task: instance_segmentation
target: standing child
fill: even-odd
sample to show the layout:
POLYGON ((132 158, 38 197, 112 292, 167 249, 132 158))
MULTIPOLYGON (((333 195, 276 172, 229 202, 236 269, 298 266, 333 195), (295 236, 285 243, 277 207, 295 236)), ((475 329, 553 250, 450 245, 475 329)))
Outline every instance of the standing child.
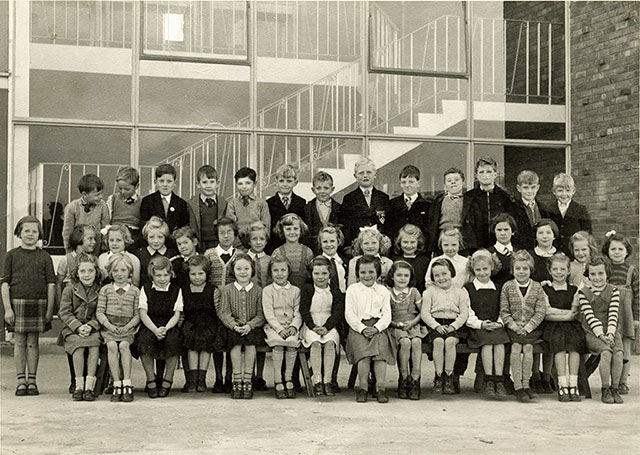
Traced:
POLYGON ((467 345, 471 348, 480 348, 480 358, 484 371, 484 391, 486 395, 506 396, 507 392, 504 385, 505 344, 509 342, 509 338, 499 317, 500 307, 500 288, 492 281, 491 276, 498 266, 499 260, 487 250, 481 249, 474 252, 469 262, 469 268, 474 277, 473 281, 464 285, 470 297, 469 317, 466 324, 471 330, 468 337, 467 345))
POLYGON ((314 395, 319 396, 325 394, 329 396, 334 396, 336 392, 332 384, 336 354, 340 348, 340 335, 338 331, 339 325, 344 318, 344 296, 340 291, 338 287, 330 285, 332 275, 331 268, 331 263, 325 256, 319 256, 313 259, 311 268, 312 272, 313 285, 307 284, 301 289, 300 310, 304 325, 301 331, 302 342, 305 347, 310 349, 310 357, 313 373, 314 395))
POLYGON ((499 259, 500 263, 500 269, 496 271, 492 279, 497 285, 501 286, 505 283, 513 278, 511 271, 511 256, 514 250, 512 240, 517 231, 516 222, 512 216, 503 212, 492 219, 491 229, 495 236, 497 242, 487 250, 499 259))
POLYGON ((591 258, 598 254, 597 248, 593 238, 587 231, 579 231, 572 235, 569 245, 569 250, 570 254, 573 259, 570 264, 570 270, 569 283, 579 288, 588 287, 590 283, 585 275, 586 268, 591 258))
POLYGON ((585 332, 586 344, 590 352, 594 352, 600 355, 599 369, 601 380, 601 402, 608 404, 620 404, 624 402, 619 392, 619 385, 621 380, 623 365, 624 350, 622 338, 622 330, 618 330, 620 294, 617 288, 608 283, 610 272, 610 265, 608 260, 600 256, 592 257, 586 269, 591 286, 578 291, 582 325, 585 332))
POLYGON ((468 317, 469 299, 467 291, 461 287, 454 286, 452 280, 456 276, 457 272, 452 262, 446 258, 440 258, 433 261, 430 272, 430 278, 433 285, 427 287, 423 295, 421 317, 429 329, 429 339, 433 344, 433 354, 435 370, 434 391, 446 394, 452 394, 456 393, 453 376, 456 357, 456 347, 460 340, 466 338, 466 334, 463 328, 468 317))
POLYGON ((359 259, 364 255, 374 256, 381 262, 381 272, 378 277, 379 283, 383 284, 392 265, 393 261, 386 256, 391 248, 391 241, 386 235, 382 234, 376 226, 370 226, 368 227, 361 227, 357 237, 353 243, 353 249, 354 257, 349 261, 348 274, 348 285, 350 286, 358 281, 358 275, 356 271, 356 266, 359 259))
POLYGON ((238 231, 237 225, 231 218, 223 217, 217 221, 215 226, 219 239, 219 243, 216 247, 206 250, 204 254, 211 263, 210 283, 215 287, 221 287, 233 281, 232 275, 231 264, 232 260, 239 251, 233 245, 237 243, 238 231))
MULTIPOLYGON (((276 248, 282 244, 281 238, 275 234, 276 225, 283 216, 290 213, 293 213, 299 216, 302 221, 305 217, 305 212, 306 200, 292 192, 298 182, 298 173, 296 168, 289 164, 283 164, 278 169, 276 173, 276 180, 277 192, 266 201, 269 208, 270 217, 271 221, 269 241, 266 248, 267 253, 273 252, 276 248)), ((305 241, 309 239, 303 238, 305 241)))
POLYGON ((516 398, 523 403, 537 397, 529 385, 533 363, 533 345, 541 342, 542 329, 540 327, 545 315, 547 299, 540 283, 532 280, 531 276, 534 270, 534 261, 530 254, 524 250, 513 252, 512 259, 512 273, 515 279, 505 283, 501 291, 500 302, 500 317, 506 327, 511 343, 511 351, 510 362, 516 398))
POLYGON ((170 260, 165 257, 156 257, 149 262, 148 273, 152 283, 145 285, 140 294, 140 299, 138 307, 142 324, 141 329, 137 336, 137 343, 146 377, 146 388, 149 398, 167 397, 173 383, 173 379, 179 356, 182 351, 182 333, 177 326, 184 306, 180 287, 170 281, 174 275, 170 260), (160 359, 164 361, 158 372, 154 371, 154 359, 160 359), (165 374, 161 377, 159 371, 163 369, 165 374))
POLYGON ((140 288, 151 282, 147 272, 151 259, 161 256, 171 258, 178 254, 176 250, 167 247, 166 242, 170 235, 169 227, 162 219, 156 216, 152 216, 146 223, 142 230, 142 234, 147 246, 141 248, 138 252, 138 258, 140 262, 140 288))
POLYGON ((99 332, 100 324, 96 317, 96 311, 100 286, 100 274, 97 261, 93 256, 82 253, 77 258, 77 262, 72 271, 72 283, 63 290, 60 306, 59 317, 63 324, 62 334, 67 355, 72 355, 75 377, 75 388, 72 395, 73 401, 95 401, 94 389, 96 380, 96 372, 101 341, 99 332))
POLYGON ((300 312, 300 289, 289 282, 290 268, 289 262, 284 258, 276 256, 271 260, 269 267, 269 273, 273 282, 262 290, 262 307, 266 323, 263 327, 266 337, 266 342, 272 349, 275 394, 277 399, 288 398, 295 398, 296 394, 292 378, 294 366, 297 354, 297 349, 300 343, 299 333, 302 323, 300 312), (283 356, 285 365, 283 382, 282 372, 283 356))
POLYGON ((335 189, 333 179, 327 172, 319 171, 313 176, 312 183, 312 191, 316 197, 305 205, 305 221, 309 228, 310 241, 315 253, 319 253, 317 238, 322 227, 329 225, 334 225, 341 222, 341 206, 331 195, 335 189))
POLYGON ((96 232, 96 249, 92 252, 97 255, 100 251, 101 244, 100 231, 109 224, 110 218, 109 210, 103 198, 104 183, 99 177, 93 174, 86 174, 78 181, 78 189, 81 194, 81 197, 70 202, 65 209, 63 228, 62 234, 66 253, 69 253, 73 251, 69 243, 70 236, 74 227, 78 224, 85 224, 93 226, 96 232))
POLYGON ((534 226, 535 238, 535 248, 529 252, 534 260, 534 267, 535 271, 532 274, 531 278, 540 283, 552 280, 549 270, 549 260, 557 251, 554 245, 555 240, 558 238, 559 233, 558 228, 554 221, 548 219, 542 219, 534 226))
POLYGON ((102 284, 106 284, 111 280, 107 278, 106 266, 110 258, 113 254, 122 253, 130 259, 133 266, 133 272, 131 276, 132 284, 138 288, 140 281, 140 260, 134 255, 125 249, 134 243, 127 227, 122 224, 112 224, 107 228, 103 239, 108 252, 102 253, 98 259, 98 263, 101 273, 107 281, 102 284))
POLYGON ((18 221, 14 233, 21 241, 21 246, 8 251, 4 259, 3 278, 0 289, 4 308, 4 319, 9 331, 15 332, 14 356, 17 378, 16 396, 40 395, 36 382, 39 357, 39 334, 46 331, 53 317, 56 290, 55 277, 52 260, 48 253, 37 246, 38 241, 44 237, 41 222, 33 216, 25 216, 18 221), (24 374, 28 367, 28 377, 24 374))
POLYGON ((253 398, 252 378, 256 351, 256 346, 264 345, 264 333, 261 329, 265 322, 262 307, 262 289, 254 284, 251 280, 255 273, 255 266, 250 258, 245 253, 237 253, 231 264, 232 275, 235 281, 215 290, 214 301, 220 303, 219 317, 228 330, 228 345, 231 349, 231 359, 233 371, 233 380, 231 394, 232 399, 249 399, 253 398))
POLYGON ((632 255, 632 244, 622 235, 610 230, 606 235, 606 239, 602 247, 602 253, 611 260, 610 268, 609 283, 617 287, 620 293, 620 308, 619 317, 624 349, 624 356, 622 374, 618 391, 622 394, 626 394, 630 391, 627 382, 630 370, 632 346, 635 338, 637 347, 639 311, 639 276, 637 268, 628 262, 628 258, 632 255))
MULTIPOLYGON (((236 222, 238 231, 243 235, 247 232, 250 225, 256 221, 262 221, 265 226, 271 227, 271 220, 268 203, 263 199, 255 196, 255 189, 257 177, 255 170, 247 167, 243 167, 236 172, 234 177, 238 194, 228 203, 226 216, 236 222)), ((237 240, 235 246, 239 246, 241 241, 237 240)))
POLYGON ((579 309, 579 303, 577 295, 577 287, 567 283, 569 275, 569 258, 562 253, 557 253, 550 259, 549 266, 552 279, 551 284, 543 286, 550 305, 547 309, 543 331, 543 337, 554 357, 554 361, 558 376, 558 398, 560 402, 581 401, 578 389, 578 371, 581 354, 586 353, 585 335, 580 322, 576 319, 579 309))
POLYGON ((420 385, 422 350, 422 339, 427 335, 427 328, 421 324, 421 317, 422 297, 419 291, 414 287, 415 281, 415 273, 412 266, 404 260, 398 260, 391 266, 386 282, 390 292, 390 303, 392 312, 391 333, 399 347, 399 354, 398 358, 400 375, 398 382, 398 398, 416 400, 420 399, 420 385))
POLYGON ((139 174, 137 170, 131 167, 124 167, 118 170, 116 177, 116 185, 117 191, 113 194, 109 196, 106 202, 111 215, 110 224, 121 224, 127 227, 132 237, 131 251, 133 252, 142 247, 142 239, 140 227, 141 223, 141 213, 140 211, 142 198, 138 195, 139 181, 139 174))
POLYGON ((99 293, 96 316, 102 327, 100 334, 107 347, 109 367, 114 381, 113 394, 111 398, 111 402, 133 402, 133 388, 131 382, 131 374, 132 358, 130 348, 134 341, 140 320, 137 310, 140 296, 140 292, 138 288, 130 284, 130 279, 133 272, 133 265, 130 259, 121 253, 110 256, 106 269, 113 282, 102 287, 99 293))
POLYGON ((560 173, 554 177, 552 191, 558 202, 549 208, 549 216, 555 223, 559 230, 559 234, 556 238, 558 247, 562 252, 568 253, 568 246, 570 238, 575 232, 582 231, 592 232, 591 218, 586 208, 572 199, 576 191, 574 181, 570 174, 560 173))
POLYGON ((399 177, 402 194, 390 200, 390 208, 389 219, 387 223, 387 232, 392 241, 397 242, 397 237, 402 227, 408 224, 414 225, 423 232, 427 232, 429 218, 430 204, 419 192, 421 184, 420 175, 420 171, 415 165, 407 165, 401 171, 399 177))
POLYGON ((438 248, 444 253, 432 259, 427 269, 425 277, 425 282, 427 287, 434 284, 431 271, 432 267, 436 260, 441 259, 447 259, 452 263, 456 273, 452 275, 453 281, 452 283, 454 287, 461 288, 469 281, 468 264, 468 259, 460 255, 459 251, 465 248, 460 231, 456 229, 449 229, 441 232, 438 241, 438 248))
POLYGON ((271 256, 267 255, 264 250, 266 246, 269 237, 268 230, 261 221, 255 221, 250 227, 247 236, 248 249, 247 253, 254 262, 256 267, 256 274, 253 278, 254 283, 263 288, 270 284, 269 271, 269 264, 271 260, 271 256))
POLYGON ((415 280, 415 286, 420 294, 426 289, 425 278, 429 263, 429 257, 425 253, 425 238, 420 228, 412 224, 405 224, 399 231, 394 243, 396 254, 393 258, 394 262, 400 260, 408 262, 412 267, 415 280))
POLYGON ((273 251, 272 258, 279 256, 288 260, 291 267, 291 272, 289 276, 290 283, 300 288, 311 279, 308 267, 313 258, 313 253, 310 248, 300 243, 301 237, 305 237, 308 232, 308 228, 306 224, 298 215, 291 213, 281 217, 276 226, 275 230, 275 234, 284 239, 285 243, 273 251))
POLYGON ((186 375, 187 379, 183 392, 206 392, 206 375, 212 352, 222 351, 225 347, 225 332, 214 309, 214 287, 206 281, 210 270, 210 262, 202 255, 190 256, 184 265, 187 272, 189 281, 184 283, 182 288, 184 311, 184 322, 182 326, 183 345, 188 351, 188 370, 186 375))
POLYGON ((203 165, 198 169, 197 174, 196 186, 198 189, 198 194, 194 195, 188 202, 189 214, 189 225, 195 234, 201 252, 218 245, 218 240, 217 231, 215 228, 215 222, 226 214, 227 203, 224 199, 219 197, 216 192, 217 186, 217 174, 216 169, 209 165, 203 165))
POLYGON ((362 403, 367 401, 370 369, 373 361, 374 370, 377 383, 376 388, 378 403, 387 403, 389 399, 385 388, 387 364, 394 365, 397 348, 395 341, 387 329, 391 323, 392 317, 390 303, 390 293, 384 285, 378 284, 378 280, 381 275, 381 264, 379 259, 370 255, 364 255, 357 260, 356 267, 358 281, 347 288, 345 307, 345 318, 350 328, 346 347, 347 357, 350 363, 357 365, 360 388, 356 394, 356 401, 362 403))
POLYGON ((196 233, 190 226, 185 226, 174 231, 172 235, 178 249, 179 254, 170 258, 175 275, 175 281, 181 288, 189 283, 189 271, 185 263, 192 257, 197 255, 198 245, 199 245, 196 233))
POLYGON ((535 172, 528 170, 523 170, 518 174, 516 188, 521 196, 516 200, 512 206, 511 213, 515 221, 516 225, 513 229, 515 248, 520 249, 532 250, 535 246, 535 238, 534 227, 541 219, 550 217, 547 209, 536 197, 540 187, 539 182, 539 176, 535 172))

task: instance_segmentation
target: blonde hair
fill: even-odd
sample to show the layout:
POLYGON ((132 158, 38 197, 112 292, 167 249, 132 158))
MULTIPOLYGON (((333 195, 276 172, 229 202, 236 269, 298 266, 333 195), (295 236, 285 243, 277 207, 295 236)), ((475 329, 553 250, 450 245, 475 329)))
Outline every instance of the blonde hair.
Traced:
POLYGON ((368 165, 372 165, 374 169, 375 170, 376 170, 376 166, 374 161, 371 158, 367 157, 362 157, 356 161, 354 165, 354 173, 357 173, 358 169, 360 169, 360 168, 368 165))
POLYGON ((166 222, 157 216, 152 216, 145 224, 142 230, 143 239, 147 239, 150 230, 159 230, 165 237, 165 239, 169 238, 170 234, 169 228, 166 222))
POLYGON ((387 236, 383 234, 378 230, 377 226, 371 226, 369 227, 361 227, 358 235, 353 243, 353 249, 354 255, 363 255, 362 244, 366 236, 367 237, 373 237, 377 239, 379 243, 379 249, 378 253, 383 256, 386 256, 392 246, 391 241, 387 236))
POLYGON ((491 275, 493 275, 499 271, 501 267, 501 263, 499 259, 496 254, 491 254, 488 250, 484 249, 479 249, 473 253, 469 260, 467 264, 467 269, 469 273, 474 274, 473 267, 480 262, 484 262, 489 264, 491 268, 491 275))
POLYGON ((402 239, 406 237, 415 237, 418 243, 417 248, 417 253, 423 253, 425 249, 425 245, 426 241, 421 229, 413 224, 408 223, 403 226, 399 231, 396 239, 394 243, 395 252, 402 255, 401 243, 402 239))
POLYGON ((566 173, 560 173, 553 177, 553 183, 552 188, 555 189, 559 187, 567 188, 566 189, 571 192, 575 192, 575 184, 574 180, 572 176, 566 173))
POLYGON ((465 247, 462 234, 458 228, 450 228, 442 231, 441 232, 438 238, 438 246, 441 250, 442 246, 442 240, 444 236, 457 237, 459 245, 458 246, 459 251, 463 250, 465 247))

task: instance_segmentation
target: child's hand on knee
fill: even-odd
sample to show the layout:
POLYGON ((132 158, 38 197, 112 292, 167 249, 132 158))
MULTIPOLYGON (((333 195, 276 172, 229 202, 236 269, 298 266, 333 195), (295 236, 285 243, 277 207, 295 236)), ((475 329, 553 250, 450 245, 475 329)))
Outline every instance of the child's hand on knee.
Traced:
POLYGON ((284 339, 288 338, 289 334, 289 333, 288 329, 283 329, 278 333, 281 338, 284 339))
POLYGON ((437 332, 442 335, 446 335, 448 333, 447 326, 439 325, 436 329, 437 332))
POLYGON ((13 325, 15 321, 15 315, 12 309, 10 308, 5 312, 4 317, 4 321, 9 325, 13 325))

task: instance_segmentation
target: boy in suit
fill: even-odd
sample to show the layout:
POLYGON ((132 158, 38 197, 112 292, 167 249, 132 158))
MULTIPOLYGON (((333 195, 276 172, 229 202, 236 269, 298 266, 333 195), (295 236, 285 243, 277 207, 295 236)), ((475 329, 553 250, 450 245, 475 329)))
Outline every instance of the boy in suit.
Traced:
POLYGON ((316 197, 305 205, 305 217, 303 218, 309 227, 310 245, 315 255, 320 254, 321 249, 318 244, 318 234, 323 226, 339 224, 341 219, 341 205, 330 196, 335 189, 332 176, 325 171, 319 171, 314 176, 312 182, 312 190, 316 197))
POLYGON ((557 244, 561 251, 566 254, 570 254, 569 247, 569 242, 572 235, 579 231, 592 232, 592 225, 590 216, 586 208, 572 199, 575 193, 575 184, 571 175, 564 173, 560 173, 554 177, 552 191, 558 202, 552 205, 549 210, 550 218, 555 222, 559 229, 559 239, 557 239, 557 244))
POLYGON ((341 211, 346 250, 350 252, 353 240, 357 238, 360 227, 377 225, 381 232, 385 232, 385 221, 389 208, 389 195, 375 188, 376 169, 375 164, 370 158, 363 157, 354 164, 354 176, 359 187, 344 196, 341 211))
POLYGON ((198 241, 199 250, 203 252, 218 245, 218 236, 214 223, 225 215, 227 204, 222 198, 219 198, 216 192, 217 184, 217 172, 211 165, 203 165, 198 169, 196 185, 198 189, 198 194, 194 196, 188 201, 189 213, 189 225, 195 231, 198 241))
POLYGON ((277 191, 275 195, 267 199, 271 222, 269 243, 265 249, 266 253, 270 255, 275 249, 283 243, 281 239, 274 233, 275 226, 282 216, 289 213, 296 213, 303 221, 305 218, 305 210, 306 200, 294 193, 293 190, 298 182, 298 174, 296 168, 289 164, 283 164, 278 169, 276 173, 276 179, 277 191))
POLYGON ((516 188, 521 197, 513 202, 511 214, 516 222, 516 227, 512 242, 515 249, 522 249, 531 250, 536 246, 534 225, 541 219, 546 218, 550 218, 547 208, 538 201, 536 197, 540 187, 538 175, 534 172, 529 170, 523 170, 518 174, 516 188))
MULTIPOLYGON (((156 188, 155 192, 146 196, 142 199, 140 210, 141 220, 141 228, 153 216, 157 216, 166 222, 171 234, 177 228, 189 225, 189 209, 186 201, 173 192, 175 187, 177 175, 175 168, 171 165, 166 163, 156 167, 154 184, 156 188)), ((167 244, 170 248, 175 249, 175 242, 170 236, 167 239, 167 244)))
MULTIPOLYGON (((401 171, 399 176, 400 184, 404 194, 390 200, 390 210, 387 232, 391 239, 395 241, 401 228, 407 224, 412 224, 420 228, 423 233, 427 232, 430 207, 430 203, 425 200, 419 192, 421 182, 420 170, 416 167, 412 165, 407 165, 401 171)), ((429 244, 427 239, 425 244, 429 244)))

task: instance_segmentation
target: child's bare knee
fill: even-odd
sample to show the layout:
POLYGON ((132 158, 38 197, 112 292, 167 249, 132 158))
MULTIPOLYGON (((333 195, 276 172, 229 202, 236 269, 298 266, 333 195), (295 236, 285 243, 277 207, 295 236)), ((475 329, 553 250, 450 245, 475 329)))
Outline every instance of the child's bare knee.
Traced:
POLYGON ((113 354, 118 352, 118 344, 114 341, 109 341, 107 344, 107 348, 109 352, 113 354))
POLYGON ((436 338, 433 340, 433 344, 434 348, 442 348, 444 345, 444 340, 441 338, 436 338))
POLYGON ((406 349, 410 346, 411 341, 407 338, 403 338, 399 340, 399 344, 401 348, 406 349))
POLYGON ((130 345, 129 343, 125 341, 121 341, 118 346, 118 351, 119 349, 120 353, 128 353, 130 350, 130 345))
POLYGON ((523 348, 523 352, 528 353, 526 354, 533 353, 533 346, 529 344, 525 344, 527 345, 523 345, 522 350, 523 348))

